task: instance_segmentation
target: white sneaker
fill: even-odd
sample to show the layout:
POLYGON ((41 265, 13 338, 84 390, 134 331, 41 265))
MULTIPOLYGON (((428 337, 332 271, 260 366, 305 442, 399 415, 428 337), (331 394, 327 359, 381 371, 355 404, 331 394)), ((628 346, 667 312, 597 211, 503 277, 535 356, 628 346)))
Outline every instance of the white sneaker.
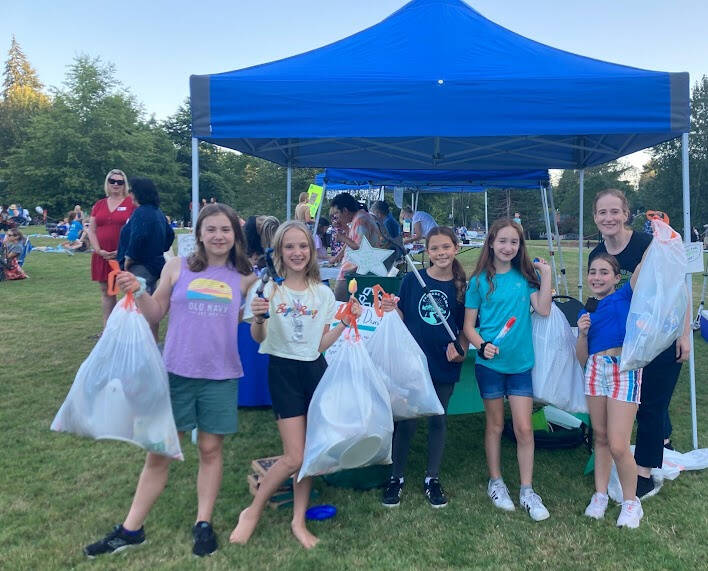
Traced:
POLYGON ((506 511, 514 511, 515 507, 510 497, 509 491, 503 481, 498 481, 494 483, 490 480, 488 484, 488 490, 487 492, 495 507, 499 508, 506 511))
POLYGON ((623 501, 621 511, 617 521, 617 527, 626 527, 634 529, 638 528, 643 515, 643 510, 639 499, 635 497, 635 500, 623 501))
POLYGON ((535 521, 542 521, 549 518, 550 514, 544 505, 539 495, 534 492, 532 492, 520 497, 520 505, 527 510, 530 517, 535 521))
POLYGON ((584 513, 585 516, 599 520, 603 518, 608 505, 608 495, 603 493, 595 492, 592 497, 584 513))

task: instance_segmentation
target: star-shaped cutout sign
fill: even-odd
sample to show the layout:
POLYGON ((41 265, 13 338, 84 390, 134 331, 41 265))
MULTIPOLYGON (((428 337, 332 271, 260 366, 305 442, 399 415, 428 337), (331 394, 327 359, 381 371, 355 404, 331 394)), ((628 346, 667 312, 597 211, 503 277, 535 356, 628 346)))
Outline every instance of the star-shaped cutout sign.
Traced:
POLYGON ((348 247, 344 258, 357 266, 356 272, 363 275, 368 273, 372 273, 379 276, 386 276, 388 272, 383 262, 395 251, 391 249, 381 249, 372 247, 366 236, 362 236, 362 239, 357 250, 348 247))

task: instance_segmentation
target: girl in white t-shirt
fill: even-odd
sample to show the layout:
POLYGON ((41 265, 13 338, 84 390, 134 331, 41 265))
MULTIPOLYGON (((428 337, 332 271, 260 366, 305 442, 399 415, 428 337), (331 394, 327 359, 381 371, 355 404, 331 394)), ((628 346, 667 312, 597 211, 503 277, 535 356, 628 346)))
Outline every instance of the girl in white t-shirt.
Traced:
MULTIPOLYGON (((280 226, 274 237, 274 261, 277 273, 285 278, 280 286, 268 282, 263 297, 255 296, 255 286, 251 292, 251 300, 243 319, 251 321, 251 335, 260 345, 259 352, 269 354, 269 386, 273 407, 284 449, 283 455, 266 473, 251 504, 241 512, 238 522, 230 537, 232 543, 246 544, 252 534, 271 495, 293 474, 298 472, 302 463, 305 444, 307 410, 314 391, 327 366, 322 353, 334 343, 348 324, 341 323, 331 330, 329 326, 335 314, 336 304, 332 290, 320 282, 319 270, 313 238, 306 225, 296 221, 289 221, 280 226)), ((305 478, 299 482, 294 482, 294 507, 291 528, 294 535, 306 549, 314 547, 318 540, 306 527, 305 516, 311 488, 311 478, 305 478)), ((356 304, 352 310, 355 315, 360 314, 360 307, 356 304)))

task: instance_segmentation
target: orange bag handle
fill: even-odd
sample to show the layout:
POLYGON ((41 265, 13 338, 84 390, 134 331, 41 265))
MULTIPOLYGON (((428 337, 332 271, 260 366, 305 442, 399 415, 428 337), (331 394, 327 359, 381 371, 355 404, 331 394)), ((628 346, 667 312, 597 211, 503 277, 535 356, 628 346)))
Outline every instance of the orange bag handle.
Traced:
MULTIPOLYGON (((116 285, 116 278, 118 273, 121 272, 121 268, 116 260, 108 260, 108 263, 112 271, 109 273, 107 281, 107 291, 108 295, 116 295, 121 291, 116 285)), ((134 308, 134 297, 132 292, 126 292, 126 309, 134 308)))
POLYGON ((381 318, 384 313, 382 304, 385 299, 392 299, 395 297, 393 295, 386 292, 380 284, 375 284, 372 289, 373 299, 373 307, 377 316, 381 318))

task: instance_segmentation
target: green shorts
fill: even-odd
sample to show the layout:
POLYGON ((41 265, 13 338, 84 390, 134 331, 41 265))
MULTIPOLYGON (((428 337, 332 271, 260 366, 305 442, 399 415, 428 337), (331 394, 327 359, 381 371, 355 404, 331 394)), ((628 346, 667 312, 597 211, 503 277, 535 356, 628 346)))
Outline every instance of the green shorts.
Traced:
POLYGON ((181 432, 190 431, 195 428, 207 433, 221 435, 237 433, 238 379, 216 380, 187 378, 169 372, 170 391, 173 414, 177 430, 181 432))

